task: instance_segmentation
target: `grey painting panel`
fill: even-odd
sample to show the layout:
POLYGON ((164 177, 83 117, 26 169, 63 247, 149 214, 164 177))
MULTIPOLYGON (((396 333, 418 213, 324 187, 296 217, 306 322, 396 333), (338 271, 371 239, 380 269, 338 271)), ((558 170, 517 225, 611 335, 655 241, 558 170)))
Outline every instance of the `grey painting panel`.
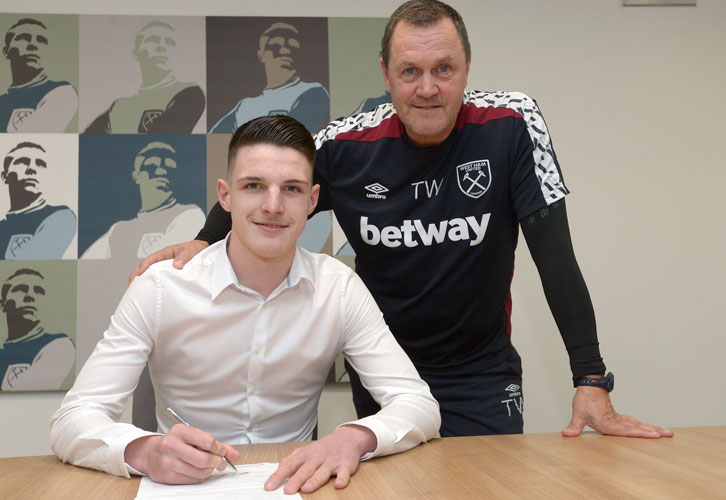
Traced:
POLYGON ((204 17, 93 16, 80 16, 80 76, 84 91, 81 97, 80 114, 80 130, 86 132, 105 133, 204 133, 206 120, 205 84, 206 78, 204 39, 204 17))

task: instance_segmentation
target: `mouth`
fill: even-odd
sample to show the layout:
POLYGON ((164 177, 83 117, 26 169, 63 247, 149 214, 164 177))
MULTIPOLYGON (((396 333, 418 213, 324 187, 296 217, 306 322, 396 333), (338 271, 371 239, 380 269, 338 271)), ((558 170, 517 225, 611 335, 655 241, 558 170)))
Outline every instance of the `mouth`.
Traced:
POLYGON ((266 231, 274 232, 278 232, 287 228, 290 225, 277 222, 267 222, 261 221, 263 222, 253 222, 256 226, 266 231))
POLYGON ((439 104, 412 104, 412 107, 420 110, 427 111, 439 109, 443 107, 443 105, 439 104))

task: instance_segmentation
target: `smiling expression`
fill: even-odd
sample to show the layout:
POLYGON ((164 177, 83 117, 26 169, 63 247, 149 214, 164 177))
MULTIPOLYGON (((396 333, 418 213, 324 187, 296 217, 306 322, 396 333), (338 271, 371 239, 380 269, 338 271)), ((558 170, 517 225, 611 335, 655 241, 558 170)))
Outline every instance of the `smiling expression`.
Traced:
POLYGON ((469 69, 463 46, 453 23, 449 18, 443 18, 433 25, 419 27, 401 20, 396 26, 391 40, 388 68, 381 62, 386 88, 391 93, 393 105, 406 130, 408 136, 416 145, 431 146, 441 143, 452 131, 463 100, 469 69))
POLYGON ((319 185, 312 186, 312 167, 309 160, 301 153, 295 149, 268 144, 241 146, 233 160, 234 164, 228 179, 218 181, 218 194, 221 206, 232 214, 232 226, 229 253, 259 262, 292 261, 298 237, 303 232, 308 216, 317 204, 319 185))

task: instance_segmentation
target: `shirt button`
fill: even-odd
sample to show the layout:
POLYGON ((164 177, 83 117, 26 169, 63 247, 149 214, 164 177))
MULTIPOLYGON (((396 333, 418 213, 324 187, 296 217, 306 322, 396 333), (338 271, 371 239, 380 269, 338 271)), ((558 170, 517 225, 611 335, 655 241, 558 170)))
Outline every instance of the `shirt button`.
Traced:
POLYGON ((259 348, 255 348, 254 351, 253 351, 255 355, 259 355, 260 354, 260 350, 259 348))
POLYGON ((254 388, 252 388, 248 391, 250 395, 254 395, 256 391, 256 389, 254 388))
POLYGON ((248 431, 252 431, 252 426, 249 426, 245 429, 248 431))

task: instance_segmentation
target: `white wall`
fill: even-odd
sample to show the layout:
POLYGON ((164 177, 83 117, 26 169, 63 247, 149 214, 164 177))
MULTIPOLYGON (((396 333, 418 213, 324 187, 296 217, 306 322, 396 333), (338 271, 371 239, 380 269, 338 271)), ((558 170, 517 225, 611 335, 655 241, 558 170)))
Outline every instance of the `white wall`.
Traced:
MULTIPOLYGON (((616 373, 615 408, 641 419, 667 426, 726 425, 726 379, 722 376, 726 343, 720 308, 725 306, 726 204, 726 162, 721 155, 726 116, 723 93, 726 85, 726 1, 699 0, 696 8, 622 8, 620 0, 462 0, 451 2, 465 17, 474 51, 469 88, 521 90, 535 97, 546 117, 571 195, 567 201, 576 252, 596 309, 602 353, 609 368, 616 373)), ((525 360, 526 432, 555 432, 568 425, 572 392, 567 356, 546 305, 534 266, 521 239, 513 290, 513 340, 525 360)), ((285 2, 280 0, 252 1, 127 0, 110 6, 77 1, 25 0, 16 11, 58 13, 233 15, 388 16, 393 9, 390 0, 285 2)), ((50 453, 47 440, 48 419, 61 400, 60 394, 1 394, 0 456, 50 453)), ((320 406, 322 434, 353 415, 347 393, 328 389, 320 406)))

